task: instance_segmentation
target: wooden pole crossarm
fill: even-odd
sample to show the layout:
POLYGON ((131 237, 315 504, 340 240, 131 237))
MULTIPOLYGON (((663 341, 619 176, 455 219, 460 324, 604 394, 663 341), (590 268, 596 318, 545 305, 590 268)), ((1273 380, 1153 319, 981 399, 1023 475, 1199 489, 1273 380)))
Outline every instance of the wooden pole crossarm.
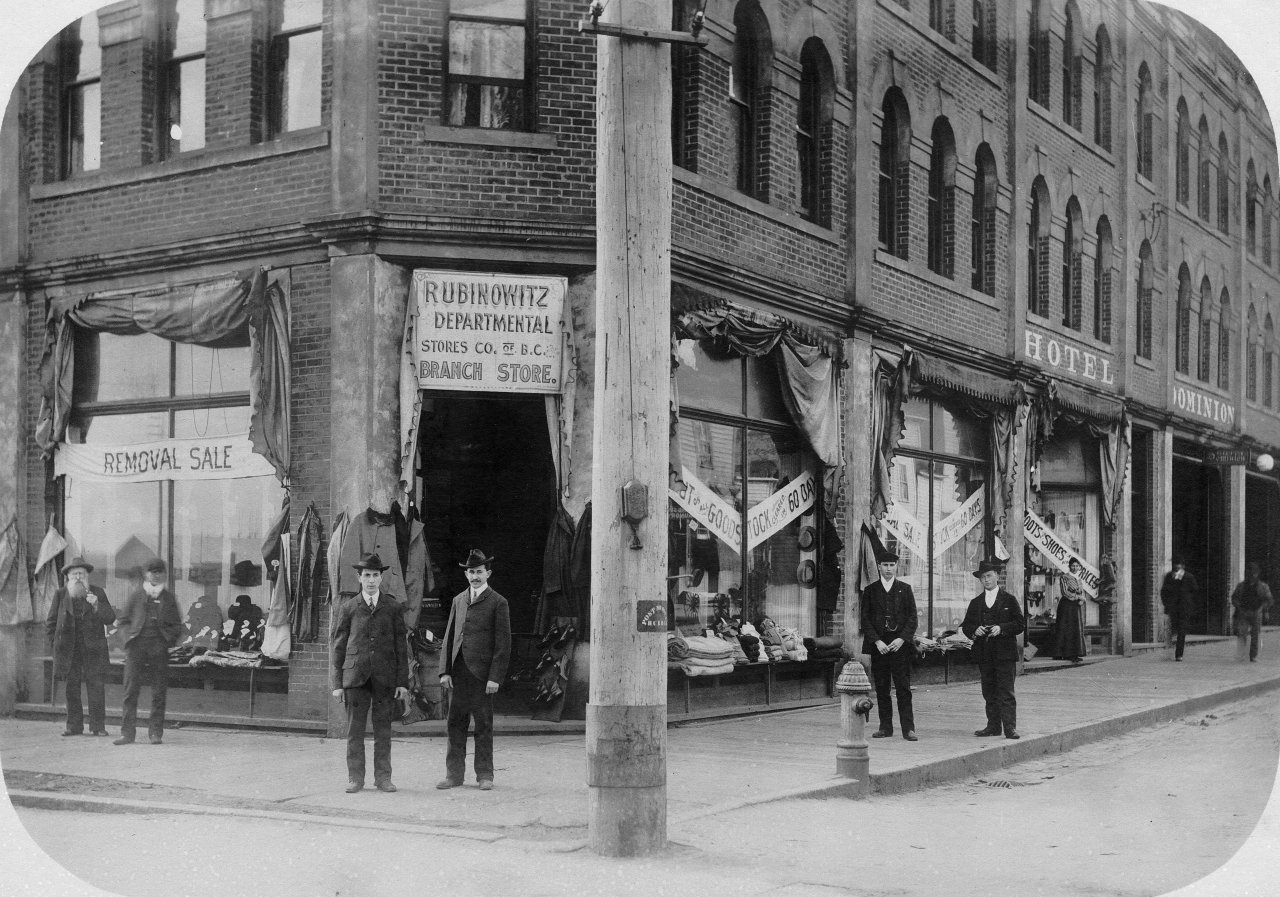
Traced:
POLYGON ((601 23, 594 20, 582 19, 579 23, 578 32, 612 36, 636 40, 643 40, 662 43, 689 44, 701 47, 708 44, 707 38, 687 32, 645 29, 609 23, 601 23))

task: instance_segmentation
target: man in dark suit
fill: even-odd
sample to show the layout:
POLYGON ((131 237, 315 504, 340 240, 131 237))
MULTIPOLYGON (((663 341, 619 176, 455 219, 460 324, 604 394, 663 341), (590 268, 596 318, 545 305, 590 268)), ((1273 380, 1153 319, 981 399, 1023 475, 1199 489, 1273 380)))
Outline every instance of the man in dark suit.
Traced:
POLYGON ((897 578, 898 555, 885 549, 876 558, 880 578, 862 590, 860 602, 864 652, 871 656, 871 669, 877 697, 880 725, 873 738, 890 737, 893 733, 893 718, 890 691, 891 681, 896 692, 902 733, 905 740, 916 741, 911 690, 911 663, 914 652, 914 637, 918 620, 917 608, 911 586, 897 578))
POLYGON ((391 779, 391 726, 395 701, 408 697, 408 648, 403 606, 395 597, 381 590, 383 574, 388 568, 375 552, 363 556, 353 565, 358 573, 361 592, 346 599, 339 608, 331 638, 331 661, 333 696, 343 700, 347 716, 347 793, 359 792, 364 787, 366 764, 364 734, 371 713, 374 736, 374 782, 378 790, 389 793, 397 790, 391 779))
POLYGON ((135 742, 139 693, 145 679, 149 679, 151 690, 151 709, 148 722, 149 742, 154 745, 162 742, 167 693, 168 649, 177 642, 184 630, 175 599, 167 587, 167 568, 164 562, 156 557, 145 566, 141 588, 130 595, 117 619, 119 630, 123 633, 126 649, 123 710, 121 734, 113 743, 118 746, 135 742))
POLYGON ((441 686, 452 691, 447 725, 449 740, 446 762, 446 778, 437 783, 437 789, 459 787, 464 779, 467 732, 472 718, 475 726, 475 746, 474 767, 480 790, 491 790, 493 786, 493 697, 505 677, 511 650, 511 631, 508 604, 505 598, 488 586, 493 558, 474 548, 462 564, 470 587, 454 597, 444 635, 440 672, 441 686))
POLYGON ((63 567, 66 585, 55 593, 46 623, 53 645, 53 678, 64 678, 67 710, 64 736, 82 735, 84 730, 84 715, 81 700, 82 681, 87 694, 90 735, 105 736, 105 673, 110 663, 105 628, 116 620, 116 615, 103 589, 88 584, 88 576, 94 568, 81 557, 75 557, 63 567))
POLYGON ((996 559, 982 560, 974 576, 980 580, 984 591, 969 603, 961 628, 965 635, 972 640, 971 657, 979 665, 982 693, 985 702, 987 725, 973 734, 980 737, 1004 735, 1008 740, 1021 738, 1016 729, 1016 702, 1014 690, 1018 652, 1017 636, 1025 630, 1024 618, 1019 600, 999 586, 999 573, 1004 565, 996 559))
POLYGON ((1183 658, 1187 629, 1191 618, 1197 609, 1199 588, 1196 578, 1187 570, 1183 559, 1179 557, 1174 560, 1173 569, 1165 575, 1160 593, 1163 608, 1169 619, 1169 634, 1168 639, 1171 643, 1176 639, 1174 660, 1180 662, 1183 658))

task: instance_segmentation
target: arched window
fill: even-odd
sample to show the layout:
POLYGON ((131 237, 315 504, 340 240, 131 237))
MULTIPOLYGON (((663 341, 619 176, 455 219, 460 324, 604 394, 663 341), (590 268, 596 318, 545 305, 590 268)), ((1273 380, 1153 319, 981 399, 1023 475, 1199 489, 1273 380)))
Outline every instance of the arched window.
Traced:
POLYGON ((831 218, 830 206, 832 123, 834 95, 834 73, 830 57, 821 39, 814 37, 805 42, 801 55, 801 80, 797 116, 797 160, 800 215, 821 226, 829 226, 831 218))
POLYGON ((1177 371, 1184 374, 1189 373, 1189 367, 1192 321, 1192 295, 1191 276, 1188 267, 1184 262, 1179 269, 1175 327, 1175 344, 1176 348, 1175 365, 1177 371))
POLYGON ((931 29, 941 34, 949 40, 954 41, 955 37, 954 0, 929 0, 929 24, 931 29))
POLYGON ((928 266, 932 271, 951 278, 954 272, 955 190, 956 158, 954 134, 946 117, 939 117, 934 124, 931 136, 932 148, 930 166, 928 200, 928 266))
POLYGON ((1211 375, 1211 323, 1213 304, 1213 297, 1211 285, 1208 277, 1203 277, 1200 288, 1200 302, 1198 335, 1197 372, 1197 378, 1205 383, 1209 382, 1211 375))
POLYGON ((1266 316, 1263 331, 1263 379, 1262 402, 1266 407, 1270 408, 1274 406, 1275 393, 1274 388, 1275 360, 1275 336, 1272 317, 1268 312, 1266 316))
POLYGON ((1042 176, 1034 180, 1031 191, 1031 211, 1029 219, 1027 248, 1028 256, 1028 309, 1033 313, 1046 318, 1049 314, 1049 269, 1050 223, 1049 200, 1046 182, 1042 176))
POLYGON ((976 173, 972 206, 971 231, 971 286, 975 290, 994 297, 996 268, 995 247, 996 215, 998 186, 995 158, 990 146, 985 143, 979 147, 975 160, 976 173))
POLYGON ((1153 174, 1154 100, 1152 93, 1152 80, 1149 68, 1144 61, 1139 68, 1139 80, 1135 127, 1136 159, 1138 173, 1150 181, 1153 174))
POLYGON ((1081 107, 1082 103, 1081 86, 1082 67, 1081 50, 1081 37, 1077 25, 1079 21, 1079 12, 1074 0, 1068 0, 1065 9, 1064 37, 1062 66, 1063 72, 1063 119, 1065 123, 1078 130, 1081 126, 1081 107))
POLYGON ((1230 182, 1229 173, 1230 155, 1229 146, 1224 133, 1220 132, 1218 144, 1217 162, 1218 166, 1217 179, 1217 206, 1218 228, 1224 234, 1229 233, 1230 201, 1230 182))
POLYGON ((1218 387, 1223 390, 1229 391, 1231 387, 1230 367, 1231 363, 1231 302, 1229 293, 1224 286, 1219 299, 1218 364, 1218 387))
POLYGON ((768 196, 767 136, 769 132, 768 97, 773 55, 772 44, 767 21, 756 0, 743 0, 735 9, 734 19, 735 33, 732 68, 730 74, 730 101, 737 147, 735 181, 737 188, 748 195, 767 202, 768 196))
POLYGON ((973 0, 972 5, 973 24, 972 29, 972 55, 975 60, 995 73, 997 66, 996 9, 995 0, 973 0))
POLYGON ((1144 239, 1139 252, 1139 269, 1136 301, 1135 332, 1136 354, 1146 359, 1152 359, 1152 324, 1154 276, 1152 250, 1149 242, 1144 239))
POLYGON ((1032 0, 1029 22, 1028 57, 1029 71, 1029 98, 1045 108, 1049 108, 1050 84, 1049 36, 1050 14, 1048 0, 1032 0))
POLYGON ((1246 400, 1257 401, 1258 397, 1257 381, 1258 377, 1258 346, 1259 338, 1258 321, 1255 308, 1251 304, 1246 315, 1246 400))
POLYGON ((1094 142, 1109 152, 1112 148, 1112 57, 1109 35, 1105 27, 1101 26, 1096 31, 1096 52, 1094 76, 1094 142))
POLYGON ((1206 117, 1201 116, 1198 127, 1197 154, 1197 213, 1199 218, 1207 223, 1210 219, 1211 167, 1210 161, 1212 150, 1206 117))
POLYGON ((1062 294, 1063 312, 1063 325, 1078 332, 1082 326, 1083 287, 1082 278, 1083 252, 1083 226, 1081 210, 1078 200, 1073 195, 1067 203, 1067 220, 1063 245, 1062 294))
POLYGON ((1248 161, 1246 171, 1246 198, 1245 213, 1246 247, 1249 254, 1256 254, 1257 244, 1257 216, 1259 197, 1255 166, 1253 160, 1248 161))
POLYGON ((1109 343, 1111 339, 1112 295, 1114 252, 1112 232, 1109 220, 1105 215, 1099 218, 1096 230, 1097 252, 1094 265, 1094 297, 1093 320, 1094 334, 1098 340, 1109 343))
POLYGON ((1261 240, 1263 263, 1269 267, 1273 265, 1273 217, 1275 212, 1273 202, 1272 184, 1268 174, 1264 179, 1263 184, 1261 240))
POLYGON ((882 120, 879 153, 878 232, 880 243, 892 254, 903 259, 909 258, 909 197, 911 128, 907 104, 901 90, 895 87, 888 90, 882 105, 882 120))
POLYGON ((1189 203, 1190 195, 1190 132, 1189 113, 1185 100, 1180 98, 1177 107, 1176 134, 1176 163, 1175 170, 1176 182, 1176 201, 1184 205, 1189 203))

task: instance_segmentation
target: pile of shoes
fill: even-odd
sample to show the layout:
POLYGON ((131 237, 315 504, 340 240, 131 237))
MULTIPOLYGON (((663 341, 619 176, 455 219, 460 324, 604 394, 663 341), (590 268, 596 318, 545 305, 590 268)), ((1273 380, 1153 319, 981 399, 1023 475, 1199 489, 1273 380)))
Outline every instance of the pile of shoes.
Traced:
POLYGON ((577 638, 577 632, 572 622, 554 623, 538 644, 537 649, 540 658, 534 671, 536 690, 534 697, 535 704, 562 705, 569 678, 569 668, 577 638))

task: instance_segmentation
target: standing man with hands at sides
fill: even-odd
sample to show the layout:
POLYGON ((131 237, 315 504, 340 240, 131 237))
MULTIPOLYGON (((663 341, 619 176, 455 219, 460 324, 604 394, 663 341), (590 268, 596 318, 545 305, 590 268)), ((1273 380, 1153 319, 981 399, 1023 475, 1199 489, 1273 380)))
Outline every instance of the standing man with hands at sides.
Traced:
POLYGON ((974 733, 977 738, 1004 735, 1008 740, 1021 738, 1016 729, 1016 704, 1014 685, 1018 655, 1017 636, 1025 630, 1024 619, 1018 599, 999 586, 999 573, 1004 564, 996 559, 982 560, 974 576, 980 580, 983 591, 969 603, 961 628, 965 635, 972 640, 971 655, 979 667, 982 693, 985 703, 987 725, 974 733))
POLYGON ((1199 588, 1195 577, 1186 568, 1185 561, 1180 557, 1175 557, 1172 570, 1165 575, 1160 593, 1163 608, 1169 619, 1169 625, 1167 641, 1175 648, 1174 660, 1181 662, 1183 657, 1187 632, 1190 619, 1197 609, 1199 588))
POLYGON ((504 597, 488 586, 494 559, 478 549, 473 549, 462 563, 469 587, 454 597, 444 635, 440 671, 440 686, 451 691, 448 719, 448 745, 446 761, 446 777, 437 784, 438 790, 462 786, 465 770, 467 733, 473 718, 475 726, 474 767, 480 790, 487 791, 493 788, 493 699, 506 675, 511 649, 511 631, 508 603, 504 597))
POLYGON ((162 743, 167 696, 168 649, 176 643, 184 629, 174 596, 167 587, 168 576, 165 561, 155 557, 144 567, 142 587, 130 595, 117 619, 119 630, 124 633, 126 652, 124 671, 124 694, 121 733, 112 744, 119 745, 134 744, 136 734, 137 706, 144 678, 149 678, 151 689, 151 708, 148 724, 149 742, 156 745, 162 743))
POLYGON ((331 639, 333 696, 343 700, 347 715, 347 765, 349 781, 345 792, 354 793, 363 789, 366 769, 364 735, 368 716, 372 714, 374 737, 374 781, 378 790, 389 793, 397 790, 391 779, 391 728, 394 702, 408 697, 408 649, 403 605, 394 597, 381 590, 383 574, 389 567, 383 564, 378 553, 365 554, 353 567, 358 571, 361 592, 347 599, 339 609, 331 639))
POLYGON ((83 682, 87 696, 90 735, 105 736, 105 673, 109 666, 109 653, 105 628, 115 621, 116 614, 103 590, 87 583, 94 566, 77 556, 63 567, 67 584, 55 593, 46 623, 48 632, 53 640, 54 678, 64 678, 67 714, 64 736, 82 735, 84 730, 84 715, 80 687, 83 682))
POLYGON ((872 673, 876 691, 880 724, 872 738, 890 737, 893 733, 893 718, 890 691, 891 681, 896 692, 903 739, 913 742, 919 740, 915 732, 911 687, 911 664, 914 651, 914 637, 918 622, 918 614, 912 587, 897 578, 898 554, 884 549, 877 556, 879 578, 861 592, 861 623, 864 636, 863 651, 870 655, 872 673))

